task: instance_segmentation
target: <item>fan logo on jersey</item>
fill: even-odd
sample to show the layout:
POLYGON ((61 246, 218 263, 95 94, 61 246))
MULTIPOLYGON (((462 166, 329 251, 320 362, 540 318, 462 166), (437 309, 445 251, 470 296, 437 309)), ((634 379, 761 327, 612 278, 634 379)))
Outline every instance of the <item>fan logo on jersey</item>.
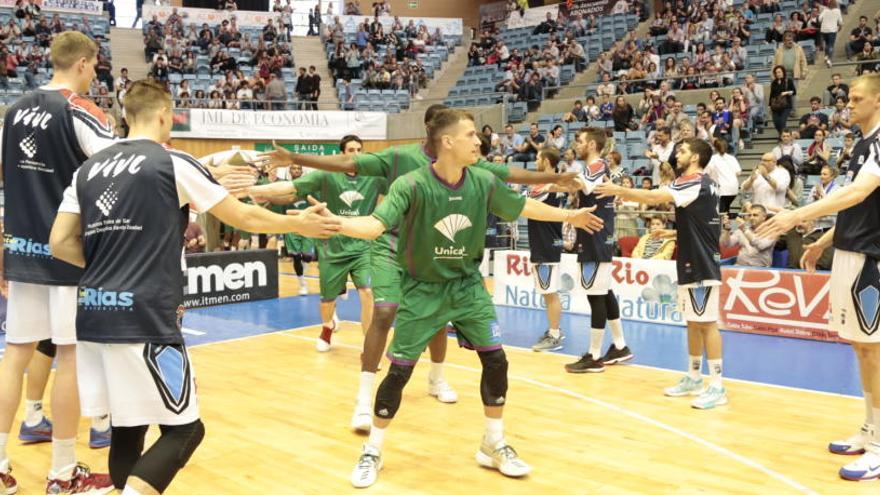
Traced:
POLYGON ((112 189, 114 183, 111 183, 101 194, 98 198, 95 203, 104 216, 109 216, 111 211, 117 202, 118 200, 118 193, 112 189))
POLYGON ((151 375, 155 383, 166 408, 176 414, 182 413, 189 406, 191 393, 191 371, 188 356, 181 345, 171 345, 153 344, 147 343, 144 347, 144 358, 151 375))
POLYGON ((344 202, 347 206, 352 207, 353 203, 360 200, 364 199, 363 195, 357 191, 347 191, 340 194, 339 199, 344 202))
POLYGON ((880 318, 880 270, 877 263, 866 258, 866 260, 859 276, 852 287, 852 295, 857 318, 862 332, 869 336, 876 332, 880 318))
MULTIPOLYGON (((450 214, 433 225, 442 235, 451 241, 455 243, 455 235, 465 229, 469 228, 473 225, 467 216, 460 214, 450 214)), ((435 246, 435 259, 453 258, 457 259, 466 257, 466 248, 448 247, 435 246)))
POLYGON ((689 288, 688 292, 692 308, 697 316, 702 316, 706 311, 711 294, 712 288, 711 286, 698 286, 700 287, 689 288))

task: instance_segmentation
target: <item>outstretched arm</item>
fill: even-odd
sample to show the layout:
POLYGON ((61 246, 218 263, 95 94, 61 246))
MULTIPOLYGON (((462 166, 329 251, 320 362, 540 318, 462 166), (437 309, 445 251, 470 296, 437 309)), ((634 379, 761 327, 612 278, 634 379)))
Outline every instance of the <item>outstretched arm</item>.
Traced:
POLYGON ((288 166, 294 164, 332 172, 356 173, 356 166, 353 158, 349 155, 345 155, 341 154, 329 156, 322 156, 307 154, 294 153, 282 147, 278 147, 273 140, 273 150, 265 152, 259 154, 254 164, 262 168, 269 169, 288 166))
POLYGON ((665 188, 648 190, 622 187, 608 181, 596 186, 593 192, 599 199, 607 197, 615 196, 627 201, 631 201, 646 204, 661 204, 674 202, 674 196, 665 188))
POLYGON ((346 236, 351 237, 369 240, 374 240, 383 234, 386 229, 384 224, 375 217, 371 216, 363 216, 359 217, 354 217, 340 218, 342 227, 341 234, 346 236))
POLYGON ((325 238, 338 234, 341 227, 339 219, 327 212, 324 204, 317 204, 294 215, 279 215, 254 205, 250 205, 242 203, 231 196, 228 196, 208 211, 222 222, 247 232, 264 233, 296 233, 307 237, 320 238, 325 238))
POLYGON ((561 174, 553 172, 543 172, 531 171, 520 168, 510 168, 508 177, 506 178, 506 182, 520 184, 544 184, 551 183, 559 185, 563 189, 570 190, 578 188, 575 180, 578 175, 575 171, 561 174))
POLYGON ((602 219, 592 214, 596 207, 577 209, 579 210, 568 210, 552 207, 542 202, 529 198, 525 202, 520 216, 535 220, 551 222, 567 222, 577 227, 592 233, 597 232, 602 229, 603 225, 602 219))

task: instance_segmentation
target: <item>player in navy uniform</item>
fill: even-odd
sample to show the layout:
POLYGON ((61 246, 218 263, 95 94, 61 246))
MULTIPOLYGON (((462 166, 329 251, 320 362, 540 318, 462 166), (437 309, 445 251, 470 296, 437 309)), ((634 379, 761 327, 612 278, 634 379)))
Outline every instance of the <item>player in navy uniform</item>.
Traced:
POLYGON ((606 180, 610 180, 610 174, 606 161, 600 156, 606 145, 606 135, 603 129, 583 128, 576 132, 575 148, 584 165, 580 178, 581 187, 578 193, 579 207, 596 207, 596 213, 604 222, 602 230, 592 234, 585 231, 578 231, 576 245, 580 274, 580 282, 587 295, 591 313, 590 349, 578 361, 564 365, 566 370, 572 373, 603 372, 605 364, 611 365, 632 359, 633 355, 625 343, 618 302, 610 286, 614 240, 614 226, 615 220, 613 198, 597 198, 593 193, 594 188, 606 180), (601 352, 606 323, 612 328, 613 342, 604 356, 601 352))
POLYGON ((78 169, 60 207, 49 239, 53 257, 85 269, 80 279, 76 315, 81 399, 84 412, 101 408, 111 410, 112 435, 109 465, 113 484, 125 494, 149 495, 163 492, 200 443, 204 433, 195 392, 193 372, 181 332, 184 276, 181 262, 190 206, 201 212, 208 211, 224 223, 249 232, 281 233, 294 232, 309 236, 327 237, 338 231, 339 222, 321 214, 322 204, 294 216, 277 215, 254 205, 245 205, 228 194, 196 159, 161 145, 169 141, 173 115, 171 96, 164 87, 154 82, 138 81, 126 95, 126 114, 130 129, 130 137, 93 156, 78 169), (144 452, 144 438, 150 424, 160 424, 162 435, 144 452))
POLYGON ((763 237, 785 234, 801 222, 837 213, 837 224, 816 242, 806 247, 801 262, 802 267, 812 271, 825 248, 834 245, 834 255, 830 280, 830 329, 837 332, 840 337, 851 342, 858 360, 864 393, 866 416, 860 431, 846 439, 832 442, 828 447, 831 452, 844 455, 863 455, 840 469, 839 476, 851 480, 866 480, 880 477, 880 436, 875 425, 880 418, 880 309, 880 74, 875 73, 858 77, 851 85, 848 106, 851 122, 860 126, 865 136, 855 145, 846 178, 846 186, 811 204, 793 211, 783 211, 760 226, 756 233, 763 237))
POLYGON ((722 339, 718 328, 719 310, 719 288, 721 279, 719 246, 720 232, 719 198, 716 184, 703 171, 712 157, 712 150, 706 142, 698 139, 687 139, 682 142, 677 151, 677 168, 681 175, 671 185, 652 190, 641 190, 624 188, 608 182, 596 186, 595 191, 599 198, 618 196, 625 200, 649 204, 674 203, 679 251, 676 262, 678 281, 678 309, 687 321, 688 335, 689 371, 676 386, 666 389, 665 394, 672 397, 698 395, 691 405, 699 409, 708 409, 726 404, 728 400, 722 381, 722 339), (704 388, 701 374, 703 349, 707 354, 711 380, 709 386, 704 388))
MULTIPOLYGON (((561 278, 560 263, 562 248, 562 224, 558 222, 546 222, 529 219, 527 224, 531 266, 536 292, 542 295, 546 305, 549 327, 532 349, 536 351, 549 351, 561 349, 565 337, 560 328, 561 312, 561 304, 559 295, 561 278)), ((552 184, 542 184, 529 187, 529 197, 553 207, 560 207, 566 195, 565 191, 552 184)), ((557 166, 560 160, 560 152, 556 147, 546 146, 538 152, 536 163, 538 172, 558 172, 557 166)))
POLYGON ((17 488, 6 453, 6 443, 21 396, 23 374, 39 341, 50 339, 57 347, 57 370, 51 396, 53 417, 52 464, 48 478, 47 493, 105 493, 113 489, 108 475, 90 474, 88 468, 77 463, 75 445, 79 415, 77 393, 75 314, 78 282, 82 273, 80 269, 52 259, 48 245, 50 229, 65 188, 69 185, 74 172, 87 158, 113 142, 113 135, 107 118, 99 108, 79 94, 88 92, 97 61, 98 45, 80 32, 65 32, 54 38, 51 47, 54 74, 48 85, 27 93, 10 107, 5 114, 2 139, 2 161, 5 184, 4 247, 5 280, 9 281, 9 294, 5 358, 0 363, 0 493, 14 493, 17 488))

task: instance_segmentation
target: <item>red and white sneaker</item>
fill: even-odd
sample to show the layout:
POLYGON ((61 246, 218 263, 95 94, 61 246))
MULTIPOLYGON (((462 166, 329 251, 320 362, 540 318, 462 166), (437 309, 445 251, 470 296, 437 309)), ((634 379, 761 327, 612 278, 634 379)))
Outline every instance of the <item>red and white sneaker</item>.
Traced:
POLYGON ((12 477, 8 458, 0 464, 0 494, 12 495, 18 492, 18 484, 14 477, 12 477))
POLYGON ((114 490, 113 482, 108 474, 93 474, 86 465, 80 463, 74 467, 71 476, 69 480, 53 479, 58 474, 51 474, 47 484, 46 491, 46 495, 70 495, 74 494, 95 495, 101 495, 109 493, 114 490))

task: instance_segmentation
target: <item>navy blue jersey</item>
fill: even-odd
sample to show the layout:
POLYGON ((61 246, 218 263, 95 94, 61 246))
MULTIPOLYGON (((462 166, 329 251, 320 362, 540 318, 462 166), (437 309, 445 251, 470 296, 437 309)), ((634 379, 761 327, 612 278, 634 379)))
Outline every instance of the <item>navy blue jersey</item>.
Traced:
MULTIPOLYGON (((527 224, 530 255, 531 262, 536 264, 547 263, 556 263, 560 262, 563 243, 561 222, 546 222, 529 219, 527 224)), ((565 194, 547 191, 547 185, 532 186, 529 192, 529 197, 553 207, 560 207, 565 194)))
POLYGON ((90 101, 68 90, 37 89, 18 99, 5 113, 2 140, 2 161, 5 184, 4 253, 5 276, 9 280, 30 283, 54 285, 76 285, 82 273, 80 269, 51 257, 49 246, 49 234, 65 189, 70 183, 75 171, 90 155, 113 143, 113 136, 106 117, 101 110, 90 101))
POLYGON ((60 211, 80 214, 86 268, 80 281, 76 326, 78 340, 102 343, 137 343, 182 344, 181 324, 184 280, 182 262, 185 229, 187 225, 190 204, 202 211, 209 209, 227 196, 226 192, 195 159, 186 154, 170 150, 150 140, 137 139, 121 141, 88 159, 77 172, 73 184, 66 192, 60 211))
POLYGON ((576 250, 579 262, 610 262, 614 254, 614 225, 615 221, 614 198, 612 197, 597 199, 592 192, 595 187, 611 176, 606 162, 600 159, 586 166, 581 176, 582 186, 578 193, 579 202, 577 207, 582 208, 597 207, 593 213, 604 221, 602 229, 598 232, 591 234, 581 229, 577 229, 577 235, 576 250))
MULTIPOLYGON (((864 201, 838 213, 833 240, 833 246, 838 249, 862 253, 876 260, 880 260, 880 188, 873 191, 864 201)), ((867 173, 880 176, 880 125, 873 132, 855 144, 846 177, 846 185, 854 180, 859 173, 867 173)))
POLYGON ((682 285, 711 280, 721 281, 719 244, 720 233, 719 198, 716 185, 708 175, 699 173, 677 178, 671 185, 665 188, 671 193, 674 199, 678 249, 676 264, 677 268, 678 284, 682 285))

